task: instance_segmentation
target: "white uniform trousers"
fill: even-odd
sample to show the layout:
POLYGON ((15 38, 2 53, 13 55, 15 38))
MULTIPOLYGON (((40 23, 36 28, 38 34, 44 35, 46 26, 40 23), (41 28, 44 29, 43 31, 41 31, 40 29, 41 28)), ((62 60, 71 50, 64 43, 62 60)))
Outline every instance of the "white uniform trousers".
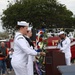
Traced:
POLYGON ((26 74, 30 75, 34 75, 33 66, 33 56, 29 55, 28 59, 27 70, 28 73, 26 74))
POLYGON ((16 64, 12 64, 14 71, 16 75, 28 75, 27 70, 27 66, 24 66, 18 65, 15 63, 16 64))
POLYGON ((67 58, 65 58, 66 62, 66 65, 71 65, 71 57, 67 58))
POLYGON ((15 68, 13 67, 14 70, 16 75, 27 75, 27 74, 26 71, 27 73, 26 68, 15 68))

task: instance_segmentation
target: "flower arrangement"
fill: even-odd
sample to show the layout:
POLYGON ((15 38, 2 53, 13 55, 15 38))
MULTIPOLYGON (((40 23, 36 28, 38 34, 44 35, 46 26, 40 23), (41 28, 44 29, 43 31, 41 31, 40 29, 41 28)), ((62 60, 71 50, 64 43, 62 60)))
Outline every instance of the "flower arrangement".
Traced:
MULTIPOLYGON (((48 43, 47 38, 48 38, 47 33, 48 32, 41 32, 41 33, 38 37, 39 40, 38 45, 38 46, 40 50, 41 51, 46 53, 48 51, 44 48, 46 47, 48 43)), ((39 56, 39 63, 41 64, 45 64, 45 57, 43 56, 39 56)))

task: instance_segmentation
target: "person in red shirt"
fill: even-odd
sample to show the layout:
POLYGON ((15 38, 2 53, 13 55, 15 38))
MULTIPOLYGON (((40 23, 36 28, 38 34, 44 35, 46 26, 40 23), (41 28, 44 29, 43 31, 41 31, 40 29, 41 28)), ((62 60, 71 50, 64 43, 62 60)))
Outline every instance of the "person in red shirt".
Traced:
POLYGON ((0 51, 0 75, 2 70, 2 74, 5 75, 6 69, 6 61, 5 60, 7 59, 8 55, 8 50, 5 46, 5 43, 3 42, 1 42, 0 51))

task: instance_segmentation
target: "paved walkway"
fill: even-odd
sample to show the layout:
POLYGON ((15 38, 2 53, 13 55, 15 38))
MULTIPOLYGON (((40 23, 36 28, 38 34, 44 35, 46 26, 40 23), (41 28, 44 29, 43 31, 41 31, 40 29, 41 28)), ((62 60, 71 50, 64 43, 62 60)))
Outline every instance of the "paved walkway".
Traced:
POLYGON ((15 75, 14 71, 9 72, 11 73, 7 72, 6 71, 6 75, 15 75))
POLYGON ((6 74, 9 75, 15 75, 14 71, 10 72, 12 73, 6 74))

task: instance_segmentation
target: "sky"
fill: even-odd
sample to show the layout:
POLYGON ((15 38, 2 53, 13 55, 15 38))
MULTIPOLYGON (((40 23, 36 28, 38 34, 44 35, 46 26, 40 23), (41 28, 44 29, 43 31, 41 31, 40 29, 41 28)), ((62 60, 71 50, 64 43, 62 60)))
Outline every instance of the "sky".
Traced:
MULTIPOLYGON (((65 4, 67 8, 68 9, 72 11, 74 15, 75 13, 75 0, 56 0, 62 4, 65 4)), ((2 14, 3 10, 5 10, 6 9, 8 4, 8 0, 0 0, 0 16, 2 14)), ((0 32, 1 32, 5 31, 2 29, 1 18, 0 20, 0 32)), ((14 2, 16 0, 9 0, 10 2, 14 2)))
MULTIPOLYGON (((0 0, 0 15, 2 15, 3 9, 4 11, 7 7, 8 3, 10 2, 14 2, 16 0, 0 0), (8 1, 9 1, 9 2, 8 2, 8 1)), ((5 31, 2 29, 1 18, 0 16, 0 32, 1 32, 5 31)))
POLYGON ((72 11, 74 15, 75 13, 75 0, 58 0, 58 2, 62 3, 60 4, 65 4, 67 8, 68 9, 72 11))

